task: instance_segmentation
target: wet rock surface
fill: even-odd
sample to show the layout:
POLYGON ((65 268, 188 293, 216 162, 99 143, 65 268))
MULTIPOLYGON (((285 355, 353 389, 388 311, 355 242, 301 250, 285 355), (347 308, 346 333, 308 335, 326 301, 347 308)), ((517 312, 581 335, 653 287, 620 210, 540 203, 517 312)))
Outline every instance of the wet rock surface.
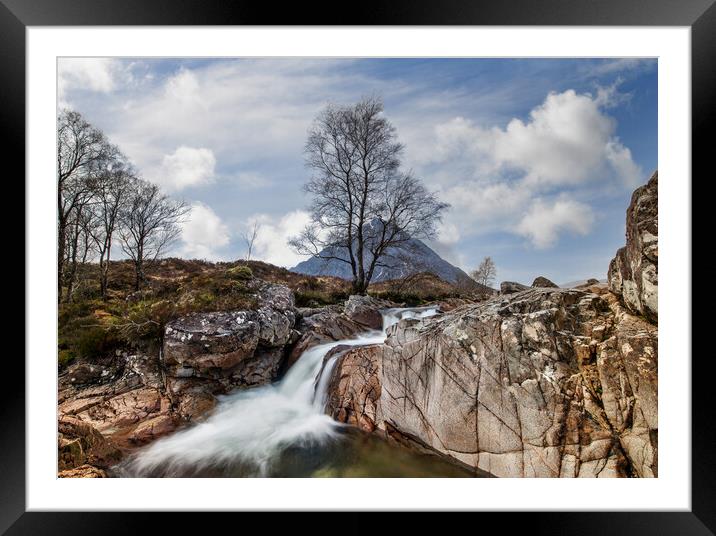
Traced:
MULTIPOLYGON (((58 398, 60 453, 64 439, 79 439, 91 448, 84 448, 85 458, 92 464, 103 468, 111 464, 102 464, 103 457, 93 459, 98 449, 105 450, 98 437, 106 438, 120 453, 131 450, 174 430, 179 423, 178 416, 172 412, 172 402, 165 389, 158 359, 143 355, 120 354, 109 364, 92 366, 101 370, 101 374, 91 383, 78 384, 74 371, 86 365, 81 363, 69 369, 66 375, 60 377, 58 398)), ((64 465, 61 460, 60 468, 71 468, 81 464, 79 458, 73 458, 64 465)))
POLYGON ((276 380, 286 357, 285 347, 293 337, 296 318, 293 293, 286 286, 266 284, 258 292, 258 308, 254 310, 207 313, 197 313, 180 318, 168 324, 165 330, 163 356, 168 388, 173 395, 192 394, 200 398, 206 393, 215 394, 225 393, 235 388, 263 384, 276 380))

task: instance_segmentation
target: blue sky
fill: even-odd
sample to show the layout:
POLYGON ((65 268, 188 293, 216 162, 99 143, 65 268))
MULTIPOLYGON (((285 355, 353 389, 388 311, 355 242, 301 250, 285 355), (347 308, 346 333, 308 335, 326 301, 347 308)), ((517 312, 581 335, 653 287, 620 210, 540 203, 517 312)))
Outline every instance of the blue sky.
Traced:
POLYGON ((289 267, 301 260, 286 245, 287 237, 296 234, 307 221, 307 199, 300 188, 310 175, 303 165, 303 148, 310 122, 327 103, 349 104, 366 95, 379 95, 406 149, 403 163, 451 205, 431 246, 449 261, 469 271, 486 255, 494 257, 499 279, 529 283, 539 274, 561 283, 590 277, 605 278, 609 260, 624 242, 625 212, 633 189, 645 182, 657 166, 657 61, 649 59, 155 59, 67 58, 58 60, 58 105, 78 110, 108 135, 146 177, 192 205, 192 212, 172 253, 185 257, 230 260, 244 256, 243 235, 255 220, 261 224, 255 257, 289 267))

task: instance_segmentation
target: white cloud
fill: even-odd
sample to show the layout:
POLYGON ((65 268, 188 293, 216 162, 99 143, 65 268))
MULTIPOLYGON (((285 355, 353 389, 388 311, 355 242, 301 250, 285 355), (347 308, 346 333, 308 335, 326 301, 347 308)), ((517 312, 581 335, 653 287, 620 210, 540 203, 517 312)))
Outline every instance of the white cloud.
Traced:
POLYGON ((148 178, 170 192, 183 190, 188 187, 199 186, 210 183, 214 175, 216 159, 212 151, 206 148, 196 148, 181 146, 172 153, 164 156, 158 169, 148 172, 148 178))
POLYGON ((573 186, 590 180, 603 179, 610 171, 631 186, 633 173, 640 173, 639 169, 615 137, 616 121, 602 111, 602 107, 615 98, 612 90, 606 89, 594 97, 589 94, 577 94, 573 89, 560 93, 550 93, 542 104, 533 109, 526 121, 516 118, 512 119, 505 128, 483 128, 460 116, 435 128, 434 150, 430 152, 430 158, 436 163, 469 159, 475 174, 499 176, 509 174, 520 174, 526 184, 540 187, 573 186))
POLYGON ((460 234, 458 226, 453 223, 445 221, 441 221, 437 227, 437 239, 441 244, 448 245, 453 245, 457 243, 460 238, 460 234))
POLYGON ((115 86, 113 73, 117 66, 116 60, 109 58, 60 58, 58 61, 58 76, 60 88, 65 89, 83 89, 104 92, 108 92, 113 90, 115 86))
POLYGON ((68 93, 76 90, 108 93, 114 90, 118 84, 117 79, 121 76, 124 83, 131 79, 131 73, 123 68, 120 62, 112 58, 58 58, 58 103, 60 108, 71 107, 71 103, 67 99, 68 93))
POLYGON ((495 131, 495 157, 498 162, 524 170, 527 182, 544 183, 557 185, 579 183, 590 177, 591 173, 603 163, 605 147, 615 129, 615 122, 601 112, 596 102, 588 95, 577 95, 572 89, 560 94, 554 93, 548 95, 544 103, 530 112, 530 119, 526 123, 518 119, 512 119, 504 131, 495 131))
POLYGON ((588 234, 594 222, 594 216, 591 208, 585 204, 563 197, 551 203, 539 199, 535 200, 516 228, 517 233, 528 238, 535 247, 542 249, 554 246, 562 232, 580 235, 588 234))
POLYGON ((274 162, 289 155, 300 162, 307 129, 316 114, 326 103, 326 96, 348 101, 359 96, 361 84, 355 80, 355 75, 341 76, 331 70, 332 61, 290 60, 232 60, 211 62, 200 67, 180 69, 168 77, 147 86, 120 110, 114 110, 112 127, 106 128, 108 135, 119 144, 141 170, 159 166, 157 155, 166 154, 177 146, 210 147, 226 169, 251 169, 258 162, 274 162), (349 91, 358 94, 345 97, 349 91))
POLYGON ((604 111, 624 98, 616 94, 618 82, 612 86, 600 89, 595 96, 568 90, 562 93, 551 93, 523 119, 513 118, 504 127, 479 125, 461 116, 435 126, 432 147, 424 161, 431 180, 441 186, 441 197, 453 206, 446 216, 439 242, 450 228, 459 228, 463 237, 499 231, 505 231, 528 237, 534 246, 544 248, 555 246, 563 233, 585 234, 590 231, 594 216, 590 207, 578 199, 580 194, 597 185, 604 190, 615 185, 631 189, 643 179, 642 170, 633 160, 630 150, 615 136, 616 121, 604 111), (544 199, 558 199, 548 203, 544 199))
POLYGON ((308 212, 300 210, 295 210, 280 218, 274 218, 265 214, 257 214, 250 218, 245 227, 252 228, 255 221, 260 224, 252 255, 256 259, 280 266, 291 267, 306 259, 292 251, 288 245, 289 238, 298 235, 310 221, 310 216, 308 212))
MULTIPOLYGON (((533 101, 537 89, 519 80, 477 90, 442 88, 438 94, 432 86, 377 78, 363 70, 345 69, 351 60, 243 60, 211 61, 152 78, 152 62, 140 60, 134 68, 122 67, 135 75, 134 91, 121 93, 116 66, 106 67, 110 82, 102 74, 92 78, 96 88, 115 88, 111 99, 91 117, 149 178, 171 192, 215 182, 231 184, 245 194, 232 205, 219 188, 202 190, 203 198, 229 221, 244 221, 250 213, 273 213, 259 217, 265 225, 255 254, 287 266, 300 260, 285 244, 287 237, 296 234, 308 218, 303 211, 286 212, 305 203, 296 186, 310 174, 301 167, 306 131, 318 111, 329 101, 346 104, 371 91, 387 96, 387 116, 397 125, 399 138, 407 144, 405 162, 451 205, 437 240, 445 249, 457 245, 471 235, 501 230, 525 236, 517 230, 538 199, 557 199, 560 192, 567 191, 575 202, 585 202, 587 189, 617 184, 631 187, 643 178, 630 152, 616 137, 616 123, 607 111, 622 97, 615 93, 617 85, 597 89, 595 95, 567 91, 550 94, 526 116, 512 119, 511 111, 533 101), (307 218, 288 233, 281 226, 290 226, 302 214, 307 218), (203 194, 218 198, 216 205, 203 194)), ((639 61, 622 60, 600 68, 613 72, 641 68, 639 61)), ((560 234, 571 231, 565 223, 551 228, 552 240, 530 238, 533 243, 556 244, 560 234)))
POLYGON ((168 78, 165 85, 165 91, 168 97, 177 99, 184 102, 196 100, 199 96, 200 87, 197 77, 192 71, 186 69, 182 69, 174 75, 168 78))
POLYGON ((621 144, 619 140, 615 138, 609 141, 605 148, 605 156, 613 168, 625 184, 632 188, 639 184, 643 179, 643 172, 639 166, 635 164, 631 156, 631 151, 626 147, 621 144))
POLYGON ((208 206, 199 202, 193 202, 189 215, 182 225, 181 238, 182 243, 179 248, 180 255, 187 258, 195 258, 211 260, 222 260, 221 249, 229 244, 230 240, 229 230, 218 215, 208 206))

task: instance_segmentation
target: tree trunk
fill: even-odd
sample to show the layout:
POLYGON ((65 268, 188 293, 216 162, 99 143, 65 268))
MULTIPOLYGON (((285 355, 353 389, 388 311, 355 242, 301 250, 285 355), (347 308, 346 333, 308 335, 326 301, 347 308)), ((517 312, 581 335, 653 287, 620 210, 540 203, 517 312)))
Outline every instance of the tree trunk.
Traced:
POLYGON ((140 260, 135 261, 135 291, 139 291, 142 285, 145 280, 144 269, 144 263, 143 259, 138 259, 140 260))
POLYGON ((66 239, 66 225, 60 217, 58 232, 58 252, 57 281, 58 303, 62 303, 62 294, 64 270, 66 239))
POLYGON ((359 295, 366 295, 368 286, 364 280, 358 279, 354 279, 352 286, 352 293, 359 295))

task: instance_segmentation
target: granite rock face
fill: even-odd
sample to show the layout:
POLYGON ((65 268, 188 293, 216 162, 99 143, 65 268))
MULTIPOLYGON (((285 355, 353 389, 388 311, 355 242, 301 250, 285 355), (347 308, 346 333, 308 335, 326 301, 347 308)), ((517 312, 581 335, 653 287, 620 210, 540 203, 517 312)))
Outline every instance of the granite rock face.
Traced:
MULTIPOLYGON (((332 416, 337 421, 355 426, 370 433, 381 423, 380 407, 382 367, 382 350, 379 345, 361 347, 337 347, 337 357, 331 374, 326 405, 326 413, 332 416)), ((329 359, 333 356, 328 354, 325 359, 329 359)))
POLYGON ((647 184, 634 191, 626 216, 626 246, 618 250, 609 267, 608 278, 610 290, 619 296, 628 310, 635 314, 641 315, 654 323, 658 323, 658 175, 656 171, 647 184))
POLYGON ((503 477, 656 476, 656 385, 657 340, 654 326, 627 313, 607 291, 602 295, 568 289, 536 289, 460 309, 441 317, 402 321, 392 329, 382 352, 381 403, 382 418, 394 429, 472 467, 503 477))

